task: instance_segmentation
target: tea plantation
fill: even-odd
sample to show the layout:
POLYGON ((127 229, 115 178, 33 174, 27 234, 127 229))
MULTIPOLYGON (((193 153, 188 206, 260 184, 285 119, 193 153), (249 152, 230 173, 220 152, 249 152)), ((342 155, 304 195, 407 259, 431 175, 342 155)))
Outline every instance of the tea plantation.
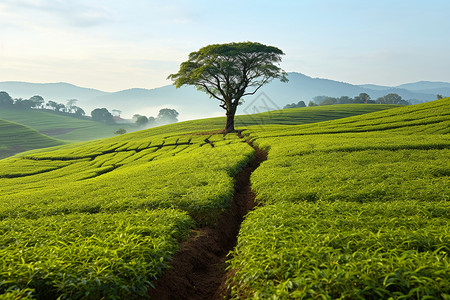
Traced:
POLYGON ((64 144, 64 142, 55 139, 44 135, 29 127, 19 124, 3 120, 0 119, 0 159, 13 155, 17 153, 33 149, 50 147, 64 144))
POLYGON ((356 105, 298 109, 262 114, 263 118, 241 116, 244 139, 235 134, 213 134, 220 127, 216 119, 192 121, 132 133, 112 138, 31 151, 0 161, 0 299, 116 299, 147 298, 147 291, 168 267, 181 242, 188 237, 192 229, 215 223, 220 213, 229 207, 234 191, 234 176, 247 165, 255 152, 245 139, 268 152, 268 159, 250 176, 259 206, 247 215, 242 225, 238 243, 229 260, 231 294, 234 299, 373 298, 450 298, 450 262, 448 258, 450 235, 450 150, 450 98, 414 106, 377 108, 373 105, 356 105))
POLYGON ((333 121, 301 126, 275 126, 246 130, 247 138, 269 152, 268 159, 252 174, 251 182, 261 206, 249 213, 241 228, 238 244, 230 261, 233 274, 233 298, 278 299, 374 299, 450 299, 450 177, 450 98, 442 100, 333 121))
POLYGON ((58 139, 68 141, 83 141, 114 136, 114 132, 120 128, 124 128, 128 131, 134 131, 138 129, 134 124, 106 124, 99 122, 62 115, 52 112, 34 109, 26 110, 0 109, 0 119, 6 120, 24 125, 34 129, 43 134, 58 139))
POLYGON ((228 206, 233 193, 233 177, 247 162, 254 150, 235 135, 221 136, 182 135, 176 136, 150 136, 145 131, 130 135, 78 145, 63 146, 54 151, 29 154, 22 157, 0 161, 0 186, 1 202, 0 213, 1 249, 0 286, 1 290, 31 288, 39 297, 92 298, 104 296, 122 298, 126 295, 145 296, 147 287, 167 265, 174 250, 195 223, 202 224, 213 222, 218 213, 228 206), (214 148, 206 140, 214 142, 214 148))

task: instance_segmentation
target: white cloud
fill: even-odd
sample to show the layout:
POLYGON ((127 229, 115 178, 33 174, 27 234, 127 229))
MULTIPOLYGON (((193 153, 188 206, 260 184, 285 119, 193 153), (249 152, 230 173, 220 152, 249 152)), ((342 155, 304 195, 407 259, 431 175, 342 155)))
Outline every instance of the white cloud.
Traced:
POLYGON ((103 23, 112 21, 112 13, 106 6, 102 6, 91 2, 83 3, 83 1, 65 0, 64 1, 58 0, 4 0, 3 6, 3 10, 16 17, 19 16, 23 19, 24 16, 32 20, 36 23, 42 22, 43 20, 55 22, 62 22, 71 25, 83 27, 95 26, 103 23))

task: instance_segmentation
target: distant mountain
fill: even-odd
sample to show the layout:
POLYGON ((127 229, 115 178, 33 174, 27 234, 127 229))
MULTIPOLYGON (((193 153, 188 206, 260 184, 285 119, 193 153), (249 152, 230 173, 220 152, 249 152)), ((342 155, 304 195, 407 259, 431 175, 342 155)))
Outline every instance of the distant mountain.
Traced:
POLYGON ((404 84, 397 86, 397 88, 408 89, 406 90, 414 91, 435 90, 445 88, 450 89, 450 83, 446 82, 436 82, 424 81, 420 81, 415 83, 410 83, 404 84))
MULTIPOLYGON (((105 107, 110 110, 117 109, 122 111, 122 116, 129 118, 136 113, 148 116, 156 116, 160 108, 166 107, 175 109, 180 113, 179 120, 185 120, 224 115, 224 111, 219 106, 219 101, 209 98, 205 93, 197 91, 194 87, 184 87, 177 89, 171 85, 153 89, 140 89, 134 88, 112 93, 93 89, 84 88, 65 83, 54 83, 42 84, 19 82, 0 82, 0 91, 6 91, 14 98, 28 98, 34 95, 41 95, 46 101, 51 100, 64 103, 69 99, 79 99, 77 105, 81 107, 89 114, 94 108, 105 107)), ((365 92, 375 99, 390 93, 397 93, 405 99, 415 99, 414 103, 435 100, 438 93, 450 97, 450 83, 440 82, 421 82, 406 84, 395 87, 373 85, 369 84, 363 85, 353 85, 348 83, 318 78, 313 78, 303 74, 293 72, 288 74, 289 83, 285 83, 275 80, 261 89, 257 94, 245 98, 245 103, 238 110, 238 114, 243 114, 259 112, 281 108, 287 104, 302 100, 308 103, 314 96, 330 96, 334 97, 345 96, 353 97, 365 92)))
POLYGON ((64 103, 70 99, 88 99, 106 94, 108 93, 99 90, 80 87, 67 83, 62 82, 56 83, 32 83, 12 81, 5 82, 0 82, 0 91, 7 91, 13 98, 23 98, 27 99, 35 95, 41 95, 44 99, 64 103))
POLYGON ((357 85, 359 86, 367 89, 374 90, 387 90, 393 88, 388 86, 383 86, 372 84, 364 84, 362 85, 357 85))
POLYGON ((441 88, 431 89, 421 90, 417 92, 424 93, 432 93, 436 96, 438 94, 442 95, 442 96, 446 97, 450 96, 450 88, 446 88, 445 87, 441 88))

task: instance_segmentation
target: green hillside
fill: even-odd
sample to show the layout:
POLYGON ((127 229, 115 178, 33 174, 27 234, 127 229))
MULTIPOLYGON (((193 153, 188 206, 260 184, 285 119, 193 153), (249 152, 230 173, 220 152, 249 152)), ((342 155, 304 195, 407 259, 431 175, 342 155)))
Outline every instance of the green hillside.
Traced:
POLYGON ((230 262, 235 271, 233 279, 233 298, 292 299, 316 298, 329 299, 417 299, 421 298, 446 299, 450 298, 450 260, 448 256, 450 246, 450 98, 442 100, 333 121, 300 126, 267 126, 246 131, 247 138, 269 152, 268 159, 252 174, 251 182, 261 206, 249 213, 242 225, 237 246, 230 262))
POLYGON ((61 115, 55 113, 37 110, 0 110, 0 119, 6 120, 25 125, 36 130, 41 133, 61 140, 70 141, 83 141, 110 137, 113 136, 115 131, 120 128, 125 128, 129 131, 136 130, 137 128, 131 125, 116 124, 114 125, 108 125, 98 122, 61 115))
MULTIPOLYGON (((398 105, 348 104, 340 105, 320 106, 299 108, 285 109, 255 114, 244 114, 236 116, 235 124, 237 129, 243 129, 249 126, 284 125, 294 125, 312 123, 344 118, 351 116, 359 115, 399 107, 398 105)), ((222 130, 225 125, 225 116, 205 119, 195 120, 177 123, 165 126, 153 128, 148 132, 152 134, 156 134, 186 132, 193 132, 202 130, 207 131, 222 130)))
POLYGON ((450 98, 419 105, 395 108, 342 119, 311 124, 291 125, 342 117, 359 107, 361 112, 382 107, 377 105, 340 106, 288 110, 263 115, 267 122, 253 116, 241 116, 237 127, 244 130, 245 140, 235 134, 213 134, 224 125, 220 118, 187 122, 136 132, 106 139, 61 146, 53 150, 26 152, 23 156, 0 160, 0 293, 26 293, 39 298, 145 298, 148 290, 168 266, 181 241, 187 238, 191 229, 214 223, 220 213, 229 207, 234 192, 234 176, 248 164, 255 152, 246 139, 268 152, 268 159, 252 174, 251 183, 260 205, 245 218, 239 237, 239 242, 229 263, 232 270, 232 298, 377 298, 425 296, 450 297, 449 239, 450 227, 450 163, 449 158, 450 98))
POLYGON ((55 146, 64 144, 63 142, 49 137, 39 133, 35 130, 22 125, 0 119, 0 159, 25 151, 33 149, 43 148, 55 146))
MULTIPOLYGON (((0 119, 7 120, 28 126, 46 135, 59 139, 69 141, 84 141, 112 137, 117 129, 124 128, 130 132, 140 129, 132 124, 128 125, 124 124, 108 125, 102 123, 70 117, 49 112, 37 110, 0 110, 0 119)), ((395 105, 373 105, 349 104, 349 105, 310 107, 296 109, 282 110, 250 115, 244 115, 238 116, 236 122, 237 126, 241 126, 272 124, 301 124, 341 118, 356 115, 398 107, 395 105)), ((193 131, 200 130, 206 127, 211 130, 218 130, 223 128, 225 123, 225 117, 214 118, 182 122, 173 125, 168 127, 155 128, 153 132, 193 131)))

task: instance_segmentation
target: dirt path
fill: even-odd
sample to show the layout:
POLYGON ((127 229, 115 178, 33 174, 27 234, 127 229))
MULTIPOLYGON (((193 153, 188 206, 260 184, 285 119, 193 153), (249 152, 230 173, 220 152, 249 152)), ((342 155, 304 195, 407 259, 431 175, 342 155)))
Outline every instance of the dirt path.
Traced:
POLYGON ((256 152, 255 157, 240 173, 236 175, 235 192, 230 209, 222 214, 216 226, 210 226, 199 229, 185 242, 181 246, 180 250, 175 255, 171 264, 171 269, 165 271, 162 277, 157 280, 154 289, 149 289, 150 299, 186 299, 190 300, 199 299, 222 299, 227 292, 225 282, 227 278, 226 267, 227 254, 233 249, 237 242, 237 237, 244 215, 255 206, 254 197, 250 187, 250 175, 267 157, 266 153, 255 147, 256 152))

